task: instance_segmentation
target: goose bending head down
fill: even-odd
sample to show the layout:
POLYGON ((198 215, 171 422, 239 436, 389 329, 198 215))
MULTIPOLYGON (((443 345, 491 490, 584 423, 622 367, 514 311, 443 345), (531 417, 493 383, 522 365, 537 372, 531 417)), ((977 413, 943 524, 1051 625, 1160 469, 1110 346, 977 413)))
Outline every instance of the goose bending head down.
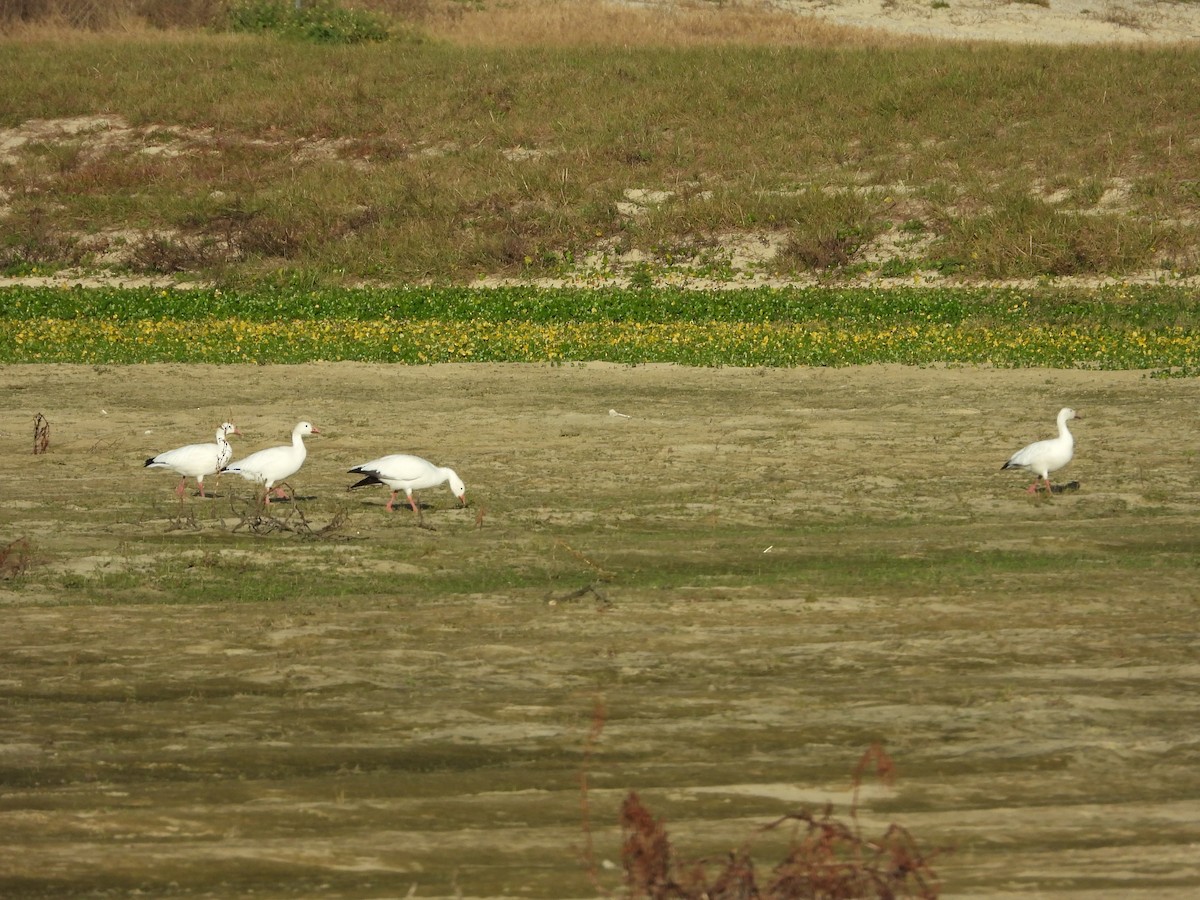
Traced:
POLYGON ((413 491, 433 487, 445 482, 458 499, 461 506, 466 506, 465 485, 453 469, 436 465, 424 458, 407 454, 392 454, 347 470, 352 474, 360 474, 365 477, 350 487, 350 489, 376 484, 385 484, 391 491, 391 496, 386 506, 387 511, 392 511, 398 493, 403 490, 411 507, 421 520, 421 510, 413 496, 413 491))
POLYGON ((1073 409, 1064 407, 1057 416, 1058 437, 1035 442, 1014 453, 1003 465, 1002 469, 1021 469, 1029 471, 1035 476, 1035 480, 1028 489, 1028 493, 1036 493, 1041 479, 1048 494, 1052 491, 1049 474, 1066 466, 1072 459, 1074 454, 1074 439, 1067 427, 1068 420, 1084 418, 1073 409))
POLYGON ((277 496, 287 496, 281 488, 274 488, 277 483, 285 480, 297 472, 305 462, 307 452, 303 437, 322 433, 308 421, 302 421, 293 428, 291 444, 264 449, 251 454, 233 465, 228 466, 222 471, 239 474, 244 478, 264 487, 266 503, 270 503, 270 494, 273 488, 277 496))
POLYGON ((176 492, 181 498, 185 492, 187 477, 194 477, 201 497, 205 497, 204 476, 219 473, 232 459, 232 447, 228 440, 228 436, 241 433, 235 425, 227 422, 217 428, 214 443, 188 445, 164 452, 146 459, 143 467, 164 468, 182 476, 176 492))

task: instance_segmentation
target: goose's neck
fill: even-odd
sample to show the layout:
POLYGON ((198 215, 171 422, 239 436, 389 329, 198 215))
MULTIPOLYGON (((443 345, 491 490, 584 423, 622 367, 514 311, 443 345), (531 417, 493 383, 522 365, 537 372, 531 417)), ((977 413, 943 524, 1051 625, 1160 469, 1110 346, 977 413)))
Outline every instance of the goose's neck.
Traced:
POLYGON ((1073 441, 1073 437, 1068 429, 1066 417, 1061 417, 1058 422, 1059 439, 1066 441, 1073 441))

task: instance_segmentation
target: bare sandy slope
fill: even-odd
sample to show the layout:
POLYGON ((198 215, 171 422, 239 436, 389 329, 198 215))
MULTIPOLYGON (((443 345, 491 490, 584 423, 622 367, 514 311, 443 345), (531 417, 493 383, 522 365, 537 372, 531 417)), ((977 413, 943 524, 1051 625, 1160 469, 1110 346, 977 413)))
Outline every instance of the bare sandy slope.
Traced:
MULTIPOLYGON (((865 829, 898 820, 928 845, 958 848, 937 862, 950 897, 1183 899, 1199 891, 1200 763, 1195 737, 1200 666, 1194 642, 1199 485, 1193 443, 1200 381, 1151 381, 1139 373, 882 367, 783 371, 592 365, 395 367, 323 363, 296 367, 0 367, 0 542, 25 535, 37 551, 29 573, 0 583, 0 894, 246 897, 593 897, 578 788, 594 705, 603 701, 606 725, 589 771, 595 873, 602 888, 619 888, 616 804, 633 788, 667 821, 682 855, 719 857, 768 820, 801 804, 848 803, 849 772, 870 741, 883 740, 900 770, 894 789, 871 784, 862 799, 865 829), (172 476, 141 468, 148 454, 209 435, 227 417, 243 427, 237 455, 279 442, 301 416, 323 429, 294 485, 313 523, 351 516, 337 541, 231 532, 238 483, 215 484, 216 499, 175 501, 172 476), (458 468, 473 505, 457 510, 444 488, 424 495, 435 531, 414 529, 410 511, 385 514, 382 491, 346 494, 349 466, 391 450, 413 450, 458 468), (998 464, 1024 441, 1049 435, 1058 405, 1079 408, 1078 492, 1037 503, 998 464), (30 454, 34 413, 51 420, 50 453, 30 454)), ((765 869, 780 857, 777 838, 760 837, 754 856, 765 869)))
POLYGON ((772 5, 838 24, 881 29, 901 34, 946 39, 1062 44, 1085 43, 1189 42, 1200 39, 1200 6, 1194 3, 1153 0, 1050 0, 1044 3, 997 0, 948 0, 942 5, 923 0, 778 0, 772 5))

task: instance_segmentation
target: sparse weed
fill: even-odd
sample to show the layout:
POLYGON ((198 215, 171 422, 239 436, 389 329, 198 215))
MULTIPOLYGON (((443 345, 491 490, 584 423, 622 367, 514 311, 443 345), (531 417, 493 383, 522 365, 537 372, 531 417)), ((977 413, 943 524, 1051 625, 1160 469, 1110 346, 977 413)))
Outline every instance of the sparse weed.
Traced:
MULTIPOLYGON (((765 900, 840 900, 844 898, 878 898, 884 900, 906 897, 934 900, 940 895, 940 883, 931 863, 935 853, 923 852, 910 831, 892 823, 879 838, 864 838, 858 819, 857 800, 863 777, 872 766, 877 776, 889 786, 896 775, 893 761, 880 744, 873 744, 860 758, 853 775, 853 798, 848 822, 835 818, 831 804, 818 814, 806 809, 789 813, 759 828, 756 834, 722 859, 679 860, 663 821, 655 818, 635 791, 628 792, 619 810, 623 841, 621 856, 627 897, 633 900, 706 900, 713 897, 753 897, 765 900), (767 873, 760 872, 751 853, 756 838, 787 825, 795 829, 783 859, 767 873)), ((592 753, 602 731, 606 712, 603 702, 598 700, 585 747, 583 770, 580 777, 584 832, 587 843, 585 857, 593 882, 599 886, 593 853, 588 788, 592 753)))
POLYGON ((7 579, 12 579, 26 572, 31 565, 33 556, 31 543, 28 538, 22 537, 14 540, 0 548, 0 578, 7 579))

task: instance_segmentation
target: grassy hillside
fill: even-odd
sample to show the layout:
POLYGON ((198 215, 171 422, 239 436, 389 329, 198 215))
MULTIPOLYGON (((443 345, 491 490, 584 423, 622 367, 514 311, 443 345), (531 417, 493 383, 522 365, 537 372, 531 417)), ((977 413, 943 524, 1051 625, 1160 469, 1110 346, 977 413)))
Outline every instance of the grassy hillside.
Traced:
POLYGON ((603 9, 590 42, 555 39, 533 45, 484 43, 466 21, 497 14, 485 8, 439 13, 389 8, 389 39, 338 46, 278 36, 193 30, 90 33, 29 29, 1 37, 0 269, 12 275, 76 265, 132 272, 197 274, 226 284, 301 278, 316 283, 470 281, 484 274, 523 277, 681 273, 727 279, 756 275, 841 279, 866 273, 900 276, 921 272, 976 278, 1195 272, 1199 256, 1200 146, 1190 128, 1200 115, 1200 56, 1186 48, 1132 49, 956 45, 859 38, 837 42, 829 28, 749 29, 746 10, 730 11, 731 43, 693 26, 648 28, 654 14, 603 9))

